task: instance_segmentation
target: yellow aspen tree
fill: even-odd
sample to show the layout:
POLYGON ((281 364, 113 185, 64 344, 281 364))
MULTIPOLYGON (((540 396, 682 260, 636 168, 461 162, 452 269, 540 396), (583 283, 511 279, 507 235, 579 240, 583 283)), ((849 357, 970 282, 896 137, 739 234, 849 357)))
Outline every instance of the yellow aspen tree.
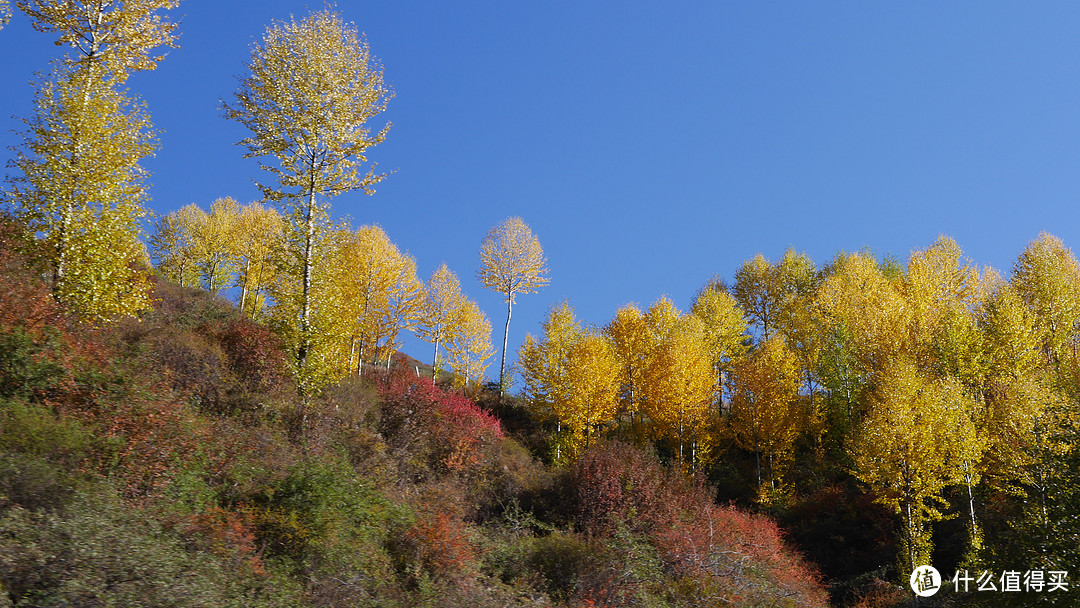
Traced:
POLYGON ((152 54, 160 46, 176 48, 176 24, 163 18, 162 13, 179 5, 179 0, 128 0, 124 2, 105 2, 90 0, 16 0, 16 6, 31 18, 34 29, 41 32, 57 34, 57 45, 70 47, 74 52, 65 61, 89 67, 88 80, 107 77, 122 81, 132 72, 154 69, 163 56, 152 54))
POLYGON ((455 386, 466 392, 479 386, 488 366, 487 362, 494 354, 491 340, 492 326, 486 316, 475 302, 466 300, 455 310, 455 318, 452 322, 456 329, 447 336, 446 347, 450 369, 455 375, 455 386))
POLYGON ((520 217, 511 217, 491 229, 482 241, 480 253, 480 269, 477 275, 478 280, 486 287, 502 294, 507 305, 507 316, 504 332, 500 369, 500 398, 506 390, 505 361, 509 329, 513 306, 517 295, 532 293, 548 283, 546 261, 538 239, 520 217))
POLYGON ((584 448, 589 449, 593 434, 615 419, 618 409, 618 364, 613 347, 598 331, 586 330, 572 346, 567 368, 568 402, 564 408, 561 420, 570 427, 576 439, 584 436, 584 448))
POLYGON ((748 318, 751 324, 757 328, 763 341, 768 339, 775 330, 776 319, 783 299, 783 286, 773 264, 759 253, 751 259, 744 262, 736 272, 732 294, 748 318))
POLYGON ((564 458, 561 449, 565 444, 568 452, 565 456, 572 459, 591 442, 593 433, 616 417, 618 398, 618 362, 613 348, 598 331, 581 327, 568 303, 564 302, 549 311, 548 319, 542 324, 543 334, 539 340, 529 335, 519 352, 519 362, 524 380, 526 397, 535 411, 553 416, 557 422, 560 434, 564 425, 570 433, 569 440, 558 439, 556 459, 564 458))
POLYGON ((464 305, 465 299, 461 292, 460 281, 444 262, 431 276, 425 285, 421 302, 421 313, 417 327, 418 336, 434 345, 434 352, 432 362, 432 380, 435 381, 439 365, 439 347, 442 342, 459 330, 455 322, 461 319, 460 308, 464 305))
POLYGON ((712 360, 706 344, 704 326, 700 319, 692 315, 684 315, 666 298, 662 298, 647 311, 646 321, 651 341, 645 363, 642 402, 644 412, 650 420, 657 436, 674 438, 678 443, 680 464, 686 462, 685 448, 688 441, 691 447, 691 464, 696 465, 698 432, 709 416, 713 398, 714 378, 712 360))
POLYGON ((879 373, 893 360, 903 355, 907 347, 909 313, 895 278, 886 275, 880 262, 869 254, 840 254, 829 266, 815 296, 812 306, 812 320, 821 333, 822 340, 817 373, 825 390, 827 426, 826 435, 836 458, 848 459, 847 445, 851 433, 857 428, 869 405, 867 391, 879 373))
POLYGON ((236 268, 235 261, 237 223, 240 211, 239 205, 232 197, 222 197, 212 202, 208 212, 201 209, 194 215, 195 225, 192 230, 191 251, 204 288, 215 294, 221 287, 232 284, 236 268))
POLYGON ((159 57, 150 56, 155 47, 175 45, 174 26, 159 13, 178 4, 177 0, 146 0, 121 3, 47 0, 20 0, 15 5, 30 17, 34 29, 57 35, 57 45, 69 47, 70 52, 54 65, 52 79, 40 84, 34 117, 26 120, 25 143, 13 163, 23 174, 10 179, 15 207, 35 231, 43 233, 51 251, 54 294, 89 320, 107 321, 149 308, 149 280, 143 267, 149 262, 140 235, 146 195, 144 184, 145 172, 138 163, 153 152, 156 143, 143 107, 118 88, 132 71, 153 69, 159 57))
MULTIPOLYGON (((959 413, 956 423, 975 425, 965 432, 981 438, 986 436, 988 419, 982 394, 986 372, 983 335, 977 326, 976 312, 981 306, 984 279, 976 268, 964 257, 958 244, 950 237, 940 236, 929 248, 911 253, 900 287, 908 312, 908 354, 923 373, 932 376, 949 376, 959 381, 968 395, 968 411, 959 413)), ((974 488, 981 480, 984 469, 983 451, 972 449, 965 452, 965 459, 955 464, 961 469, 968 496, 968 527, 972 553, 977 552, 982 544, 977 521, 974 488)), ((971 446, 985 446, 985 441, 971 446)))
POLYGON ((26 121, 28 129, 13 164, 23 174, 10 179, 16 212, 25 219, 32 230, 43 234, 51 264, 54 295, 90 321, 108 321, 149 308, 148 256, 139 237, 145 210, 145 172, 138 163, 152 153, 155 144, 143 109, 102 79, 85 80, 83 75, 71 67, 61 67, 52 82, 44 82, 38 90, 36 116, 26 121))
POLYGON ((945 488, 963 483, 963 469, 957 464, 973 458, 968 452, 982 450, 982 440, 974 431, 975 425, 962 419, 970 410, 970 398, 956 380, 948 377, 930 381, 920 373, 915 363, 907 359, 897 359, 880 373, 874 393, 873 404, 850 444, 854 475, 874 492, 877 500, 901 516, 903 527, 898 567, 901 573, 911 572, 918 565, 929 563, 932 541, 929 524, 943 517, 943 509, 948 506, 943 494, 945 488))
POLYGON ((1066 431, 1076 423, 1070 416, 1070 403, 1053 387, 1054 375, 1047 372, 1050 365, 1046 359, 1045 332, 1040 328, 1036 313, 1022 298, 1013 284, 1004 284, 988 299, 985 318, 989 367, 986 395, 990 420, 988 424, 987 475, 990 486, 1009 494, 1020 496, 1031 502, 1044 530, 1053 529, 1047 504, 1053 491, 1054 463, 1074 447, 1066 431))
POLYGON ((241 289, 239 304, 240 310, 254 320, 263 305, 263 295, 273 280, 276 270, 275 257, 281 248, 285 225, 281 214, 275 209, 253 202, 241 208, 235 224, 235 246, 234 250, 236 271, 235 286, 241 289))
POLYGON ((1023 301, 1035 314, 1036 327, 1039 332, 1045 359, 1057 367, 1066 356, 1076 356, 1078 326, 1080 322, 1080 265, 1071 251, 1058 238, 1043 232, 1025 248, 1016 261, 1011 281, 1023 301))
POLYGON ((189 204, 158 219, 149 240, 152 258, 156 261, 155 267, 164 278, 183 287, 194 285, 199 281, 193 250, 193 231, 196 227, 198 215, 201 211, 196 205, 189 204))
MULTIPOLYGON (((941 235, 927 250, 913 252, 909 259, 907 269, 900 286, 910 312, 908 343, 923 368, 948 366, 958 373, 970 374, 980 367, 976 352, 944 352, 941 348, 951 346, 964 347, 960 344, 949 344, 949 338, 955 340, 966 324, 969 334, 975 334, 975 310, 982 294, 981 278, 977 269, 962 257, 961 249, 953 239, 941 235), (941 355, 957 357, 964 363, 947 366, 941 355)), ((972 378, 972 384, 978 384, 978 378, 972 378)))
POLYGON ((724 375, 730 370, 731 362, 745 354, 748 323, 734 298, 726 290, 707 286, 696 296, 690 310, 703 324, 707 349, 710 355, 714 372, 715 384, 714 391, 716 400, 723 406, 724 375))
POLYGON ((798 407, 799 370, 794 355, 787 347, 783 335, 777 334, 760 344, 746 357, 735 364, 731 373, 732 397, 728 423, 737 444, 742 448, 755 454, 759 500, 766 503, 782 483, 783 472, 789 462, 795 440, 805 425, 805 417, 798 407), (768 467, 768 488, 762 482, 762 455, 766 460, 768 467))
POLYGON ((307 407, 312 397, 347 373, 349 368, 349 344, 346 319, 343 315, 346 305, 342 291, 337 282, 341 273, 342 243, 341 230, 327 229, 314 244, 326 255, 325 263, 314 267, 312 289, 308 293, 309 317, 305 332, 297 321, 304 301, 302 287, 289 273, 277 273, 268 287, 268 294, 275 304, 269 311, 269 325, 282 339, 288 352, 296 354, 303 344, 308 354, 302 362, 297 356, 289 357, 290 370, 296 379, 301 400, 299 406, 302 413, 301 419, 306 421, 307 407))
POLYGON ((819 287, 814 303, 814 310, 817 322, 827 331, 840 331, 848 335, 860 373, 871 375, 897 356, 906 348, 906 333, 909 326, 906 305, 896 283, 884 274, 877 260, 866 254, 841 255, 835 262, 832 271, 819 287))
POLYGON ((393 246, 389 271, 392 278, 391 288, 386 301, 387 306, 382 312, 380 326, 381 349, 385 352, 386 368, 389 369, 393 353, 401 346, 398 337, 401 331, 414 329, 421 316, 423 282, 417 277, 415 258, 406 253, 401 253, 393 246))
POLYGON ((523 394, 535 413, 540 417, 553 418, 561 424, 563 418, 562 409, 569 400, 569 383, 567 377, 572 347, 581 337, 583 330, 574 316, 573 311, 567 302, 551 308, 546 319, 541 325, 541 337, 537 338, 528 333, 518 353, 519 366, 524 384, 523 394))
POLYGON ((0 29, 7 25, 10 19, 11 15, 11 11, 10 6, 8 0, 0 0, 0 29))
POLYGON ((391 293, 395 285, 394 260, 400 255, 384 231, 379 226, 364 226, 354 231, 342 230, 336 232, 336 255, 329 260, 330 280, 339 296, 339 307, 335 313, 338 323, 337 332, 350 341, 350 367, 355 354, 355 369, 358 376, 362 373, 366 356, 375 361, 376 348, 383 336, 383 316, 390 306, 391 293))
POLYGON ((818 395, 821 384, 818 372, 821 352, 825 341, 825 335, 814 321, 812 310, 814 298, 823 277, 816 264, 805 254, 789 248, 774 268, 782 287, 782 297, 777 311, 775 325, 779 333, 783 334, 787 347, 795 356, 799 368, 800 382, 804 388, 808 429, 817 448, 822 448, 822 438, 826 430, 824 404, 818 395))
POLYGON ((635 418, 639 412, 640 393, 649 343, 649 339, 644 315, 636 305, 628 304, 617 310, 613 319, 605 326, 603 333, 612 344, 619 367, 620 389, 620 408, 622 412, 629 414, 632 427, 636 426, 635 418))
POLYGON ((226 116, 248 128, 252 135, 239 143, 248 149, 247 158, 271 157, 275 164, 260 164, 277 182, 259 185, 267 199, 283 202, 289 223, 286 271, 299 285, 295 324, 298 341, 293 352, 299 370, 304 368, 313 341, 312 312, 316 262, 324 257, 317 247, 329 225, 329 198, 350 191, 359 190, 372 195, 374 186, 387 176, 375 173, 375 165, 365 168, 367 150, 385 140, 390 123, 374 133, 365 125, 384 110, 393 93, 383 82, 383 70, 371 56, 368 45, 353 25, 345 23, 337 13, 326 9, 300 21, 276 22, 269 26, 260 45, 254 48, 246 77, 242 78, 233 104, 221 104, 226 116))

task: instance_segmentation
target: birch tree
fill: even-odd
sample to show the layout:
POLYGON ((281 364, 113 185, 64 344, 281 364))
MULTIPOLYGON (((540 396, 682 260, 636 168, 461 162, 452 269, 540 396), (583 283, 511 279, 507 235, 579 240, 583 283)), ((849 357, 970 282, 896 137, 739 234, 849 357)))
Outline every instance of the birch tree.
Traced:
POLYGON ((418 335, 424 340, 432 343, 434 347, 432 363, 432 380, 436 379, 439 363, 439 347, 444 340, 453 336, 459 329, 456 322, 461 319, 460 308, 466 303, 461 291, 460 283, 455 274, 443 263, 431 276, 425 285, 421 302, 421 314, 417 328, 418 335))
POLYGON ((149 307, 146 251, 139 238, 146 197, 145 170, 138 164, 153 152, 156 142, 143 106, 120 88, 132 71, 153 69, 160 57, 151 55, 160 46, 175 46, 174 25, 159 13, 178 4, 177 0, 147 0, 118 3, 47 0, 21 0, 15 5, 29 16, 35 30, 56 35, 56 44, 70 48, 39 86, 34 117, 25 120, 24 142, 13 164, 22 173, 11 178, 13 205, 34 231, 42 232, 49 248, 54 295, 88 319, 104 322, 149 307))
POLYGON ((366 124, 384 111, 393 92, 384 84, 382 68, 371 55, 368 45, 353 25, 345 23, 339 14, 326 9, 300 21, 275 22, 267 29, 261 44, 254 46, 247 76, 242 78, 232 104, 222 103, 225 116, 247 127, 252 135, 239 143, 247 148, 246 158, 270 159, 260 166, 272 175, 274 182, 258 184, 267 199, 283 203, 290 226, 287 236, 288 272, 299 284, 296 323, 298 340, 294 350, 298 370, 305 366, 312 340, 313 267, 323 257, 317 246, 329 225, 329 198, 356 189, 372 195, 374 186, 387 176, 366 163, 368 149, 384 141, 391 123, 373 132, 366 124))
POLYGON ((480 383, 488 366, 487 362, 494 354, 491 341, 492 328, 489 320, 476 303, 466 299, 457 309, 453 322, 455 329, 447 338, 446 347, 450 369, 455 375, 455 386, 465 391, 473 390, 480 383))
POLYGON ((517 295, 535 292, 548 283, 546 261, 538 239, 520 217, 512 217, 492 228, 482 241, 480 255, 481 266, 477 277, 483 285, 503 295, 508 308, 500 366, 500 398, 506 390, 505 364, 508 335, 513 306, 517 295))

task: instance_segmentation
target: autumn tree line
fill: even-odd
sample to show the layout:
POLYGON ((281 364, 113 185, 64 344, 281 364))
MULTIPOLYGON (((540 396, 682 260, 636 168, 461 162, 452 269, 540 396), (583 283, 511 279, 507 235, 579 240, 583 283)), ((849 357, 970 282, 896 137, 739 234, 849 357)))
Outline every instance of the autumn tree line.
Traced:
POLYGON ((853 476, 902 520, 900 572, 931 561, 933 523, 956 516, 966 522, 969 559, 986 558, 981 519, 987 501, 1010 497, 1022 503, 1021 516, 1047 561, 1054 561, 1045 548, 1066 534, 1060 511, 1073 470, 1067 459, 1076 444, 1076 402, 1080 376, 1080 263, 1058 238, 1043 233, 1020 254, 1009 277, 972 265, 952 239, 943 236, 927 249, 913 252, 905 264, 866 253, 840 254, 823 268, 794 250, 773 262, 759 254, 741 265, 730 287, 717 279, 704 286, 685 313, 665 297, 643 310, 633 304, 621 307, 603 327, 583 326, 567 302, 552 307, 539 336, 528 335, 519 353, 525 395, 537 414, 555 420, 561 435, 554 448, 569 458, 606 434, 665 442, 686 468, 700 467, 732 443, 754 458, 759 503, 782 502, 793 490, 789 475, 796 457, 830 463, 853 476))
MULTIPOLYGON (((460 388, 477 387, 492 357, 490 323, 477 304, 461 292, 460 280, 444 263, 425 282, 418 277, 415 258, 399 250, 379 226, 364 226, 354 230, 346 226, 336 226, 323 231, 314 242, 320 253, 320 262, 313 266, 310 319, 313 335, 310 345, 309 366, 305 373, 312 386, 323 386, 348 374, 362 374, 365 364, 388 366, 404 332, 409 331, 433 344, 433 376, 444 361, 460 388)), ((200 286, 212 293, 229 286, 238 289, 238 306, 249 318, 265 322, 296 341, 299 293, 285 270, 287 222, 278 210, 256 202, 242 206, 229 197, 212 202, 209 211, 192 204, 161 217, 149 242, 157 269, 165 278, 182 286, 200 286)))

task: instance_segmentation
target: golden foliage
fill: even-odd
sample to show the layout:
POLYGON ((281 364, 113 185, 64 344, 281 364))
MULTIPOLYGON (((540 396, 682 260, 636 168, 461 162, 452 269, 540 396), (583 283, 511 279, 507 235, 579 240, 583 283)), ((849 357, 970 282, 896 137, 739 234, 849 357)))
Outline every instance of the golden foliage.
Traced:
POLYGON ((494 354, 491 341, 492 326, 490 322, 474 301, 464 300, 456 310, 451 322, 454 326, 454 331, 449 334, 447 340, 448 363, 455 376, 455 386, 464 389, 476 388, 483 378, 488 366, 487 362, 494 354))
POLYGON ((763 455, 767 459, 769 488, 774 489, 782 483, 783 472, 790 460, 795 439, 806 427, 806 418, 798 405, 799 372, 794 354, 787 348, 786 341, 782 335, 775 335, 760 344, 745 358, 735 363, 731 373, 732 395, 728 423, 737 444, 744 449, 756 453, 758 460, 758 494, 763 500, 769 495, 762 484, 760 459, 763 455))
POLYGON ((927 379, 912 360, 904 358, 892 362, 880 373, 872 407, 850 446, 854 475, 874 491, 878 501, 894 510, 904 519, 905 565, 907 571, 928 560, 931 546, 927 524, 942 517, 942 508, 947 505, 943 493, 946 487, 963 482, 964 472, 963 463, 978 461, 985 445, 984 440, 976 431, 972 401, 958 382, 948 377, 935 380, 927 379))
POLYGON ((35 31, 58 34, 57 44, 74 48, 77 56, 68 58, 69 63, 102 64, 116 81, 123 81, 131 71, 153 70, 162 57, 151 55, 155 48, 164 46, 176 48, 175 24, 163 18, 161 12, 179 6, 179 0, 127 0, 123 2, 110 2, 70 0, 16 0, 16 6, 31 18, 35 31))
POLYGON ((508 307, 507 321, 505 326, 500 369, 500 396, 506 389, 505 360, 510 320, 516 295, 532 293, 548 283, 546 261, 538 239, 520 217, 511 217, 491 229, 481 243, 480 266, 477 276, 482 285, 503 295, 508 307))
POLYGON ((86 319, 108 321, 149 308, 146 250, 139 239, 145 194, 145 172, 138 163, 153 152, 155 144, 143 109, 105 82, 66 68, 57 68, 54 81, 42 83, 38 93, 35 117, 26 121, 25 143, 13 163, 23 174, 10 179, 16 211, 27 220, 33 230, 43 233, 52 254, 55 296, 75 308, 86 319))
POLYGON ((656 435, 674 438, 678 441, 680 463, 685 460, 684 447, 688 440, 693 444, 697 441, 699 432, 709 416, 714 394, 713 360, 706 344, 705 325, 694 315, 683 315, 666 296, 653 304, 645 315, 649 343, 643 371, 642 409, 651 421, 656 435))
POLYGON ((595 330, 581 328, 568 302, 552 308, 542 327, 543 333, 540 339, 528 335, 519 352, 519 364, 525 384, 525 395, 533 409, 542 415, 553 417, 571 432, 568 457, 572 458, 591 441, 592 434, 616 418, 618 398, 618 363, 613 346, 595 330))
POLYGON ((371 187, 383 179, 386 174, 375 174, 374 165, 363 171, 367 149, 384 141, 391 124, 374 133, 365 124, 385 110, 393 92, 384 84, 382 68, 371 55, 368 45, 352 24, 345 23, 337 13, 325 9, 300 21, 274 22, 267 30, 260 45, 254 47, 248 69, 250 75, 242 79, 233 104, 223 104, 225 115, 248 128, 252 134, 239 143, 248 148, 247 158, 273 157, 278 165, 261 165, 277 178, 277 185, 259 185, 271 200, 332 196, 357 188, 371 194, 371 187))
POLYGON ((643 381, 644 368, 649 346, 649 340, 644 315, 636 305, 630 304, 617 309, 615 316, 602 331, 612 345, 620 371, 620 410, 629 413, 632 419, 639 412, 640 393, 643 381))

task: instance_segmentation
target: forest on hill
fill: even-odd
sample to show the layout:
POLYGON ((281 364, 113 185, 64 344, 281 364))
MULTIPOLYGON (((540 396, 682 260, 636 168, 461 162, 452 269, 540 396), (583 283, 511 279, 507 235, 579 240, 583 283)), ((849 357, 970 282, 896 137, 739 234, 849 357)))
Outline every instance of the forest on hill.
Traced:
POLYGON ((902 259, 841 251, 822 265, 793 249, 774 261, 755 254, 728 280, 705 281, 685 312, 664 295, 647 307, 626 303, 601 326, 582 323, 569 302, 555 303, 507 367, 507 337, 517 298, 544 289, 550 274, 538 235, 518 216, 501 221, 481 240, 477 279, 507 305, 500 349, 489 319, 445 264, 422 281, 415 260, 376 225, 355 227, 332 212, 331 198, 349 191, 369 192, 385 178, 366 157, 387 136, 389 125, 370 127, 393 95, 357 28, 329 9, 269 25, 224 113, 250 134, 240 143, 265 169, 264 200, 243 205, 229 197, 159 215, 147 231, 147 173, 140 165, 157 145, 144 107, 123 87, 132 73, 152 69, 176 39, 175 0, 108 3, 25 0, 15 6, 68 51, 41 79, 35 108, 10 165, 0 226, 0 606, 565 606, 837 606, 865 608, 912 605, 915 591, 939 591, 918 606, 1074 605, 1070 568, 1079 558, 1080 263, 1063 241, 1045 232, 1026 245, 1007 274, 976 266, 947 235, 902 259), (429 366, 398 352, 409 331, 432 346, 429 366), (932 564, 943 580, 910 576, 932 564))

